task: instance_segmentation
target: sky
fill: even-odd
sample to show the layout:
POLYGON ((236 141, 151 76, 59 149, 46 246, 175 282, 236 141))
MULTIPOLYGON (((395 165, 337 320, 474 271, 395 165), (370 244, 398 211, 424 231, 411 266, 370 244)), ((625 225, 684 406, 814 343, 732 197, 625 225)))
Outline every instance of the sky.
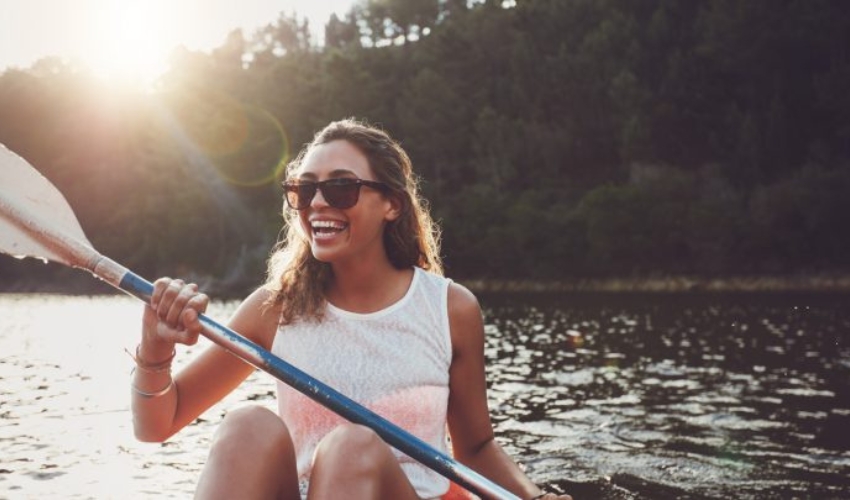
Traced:
POLYGON ((292 13, 308 18, 315 33, 320 37, 325 23, 334 11, 341 16, 349 10, 356 0, 32 0, 0 0, 0 73, 11 67, 28 68, 41 57, 54 56, 82 61, 96 72, 106 75, 138 76, 148 78, 163 70, 169 54, 176 47, 182 45, 189 49, 207 52, 223 43, 228 33, 237 28, 242 28, 246 36, 276 19, 281 12, 292 13))

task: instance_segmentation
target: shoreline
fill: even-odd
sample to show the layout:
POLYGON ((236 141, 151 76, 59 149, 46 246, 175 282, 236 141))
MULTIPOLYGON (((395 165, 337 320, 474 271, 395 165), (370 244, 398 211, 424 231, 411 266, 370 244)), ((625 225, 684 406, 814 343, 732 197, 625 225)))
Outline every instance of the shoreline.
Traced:
MULTIPOLYGON (((458 283, 466 287, 474 293, 498 294, 503 293, 730 293, 850 293, 850 274, 834 273, 836 274, 727 276, 723 277, 669 276, 614 278, 581 278, 547 281, 533 280, 470 278, 452 278, 458 283)), ((59 281, 46 279, 26 278, 0 284, 0 294, 38 294, 101 295, 120 294, 120 291, 86 274, 82 273, 59 281)), ((205 292, 212 296, 222 298, 241 298, 250 293, 252 286, 235 286, 210 277, 204 277, 196 280, 205 292)))
POLYGON ((812 292, 835 293, 850 293, 850 274, 825 275, 777 276, 773 275, 713 277, 677 276, 618 278, 586 278, 546 282, 529 280, 500 280, 474 279, 457 281, 476 293, 655 293, 791 293, 812 292))

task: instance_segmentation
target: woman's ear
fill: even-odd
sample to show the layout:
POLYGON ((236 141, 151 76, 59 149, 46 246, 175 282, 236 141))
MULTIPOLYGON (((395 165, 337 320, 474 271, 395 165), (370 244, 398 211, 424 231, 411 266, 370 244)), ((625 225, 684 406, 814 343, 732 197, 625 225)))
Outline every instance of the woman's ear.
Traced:
POLYGON ((404 199, 400 196, 396 194, 391 194, 387 196, 387 198, 390 204, 389 210, 387 212, 385 218, 388 221, 393 221, 398 219, 402 214, 404 210, 405 204, 404 199))

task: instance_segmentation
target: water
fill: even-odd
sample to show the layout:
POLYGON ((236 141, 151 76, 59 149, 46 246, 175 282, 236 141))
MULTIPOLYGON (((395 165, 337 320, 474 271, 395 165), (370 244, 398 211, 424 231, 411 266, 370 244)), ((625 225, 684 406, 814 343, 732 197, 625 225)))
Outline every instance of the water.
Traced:
MULTIPOLYGON (((761 498, 850 498, 850 296, 771 296, 617 295, 481 296, 486 318, 489 396, 497 438, 535 480, 553 490, 570 492, 576 499, 761 498)), ((189 498, 215 428, 226 409, 248 402, 273 406, 274 382, 261 372, 164 445, 139 443, 132 437, 128 385, 132 361, 123 351, 135 346, 141 310, 138 301, 123 296, 81 297, 0 294, 0 498, 189 498)), ((209 314, 225 320, 236 303, 214 302, 209 314)), ((180 351, 178 365, 190 357, 180 351)))
POLYGON ((512 453, 530 462, 530 473, 542 481, 587 498, 850 498, 850 297, 844 296, 716 296, 654 295, 634 296, 586 295, 542 298, 504 297, 481 300, 488 306, 488 357, 497 360, 489 369, 498 433, 512 453))

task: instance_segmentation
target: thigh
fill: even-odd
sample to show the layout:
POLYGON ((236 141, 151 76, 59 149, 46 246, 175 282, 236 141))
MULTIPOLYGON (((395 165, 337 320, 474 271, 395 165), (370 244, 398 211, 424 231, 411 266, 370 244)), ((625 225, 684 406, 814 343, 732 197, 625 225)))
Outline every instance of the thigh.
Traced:
POLYGON ((218 428, 196 491, 196 498, 212 499, 217 498, 257 498, 280 499, 285 498, 300 499, 294 449, 288 430, 282 420, 274 412, 259 406, 248 406, 229 412, 218 428))
POLYGON ((374 431, 363 426, 352 424, 345 424, 338 427, 324 438, 319 444, 314 455, 308 498, 312 500, 334 498, 380 499, 385 498, 418 500, 419 498, 391 449, 374 431))

